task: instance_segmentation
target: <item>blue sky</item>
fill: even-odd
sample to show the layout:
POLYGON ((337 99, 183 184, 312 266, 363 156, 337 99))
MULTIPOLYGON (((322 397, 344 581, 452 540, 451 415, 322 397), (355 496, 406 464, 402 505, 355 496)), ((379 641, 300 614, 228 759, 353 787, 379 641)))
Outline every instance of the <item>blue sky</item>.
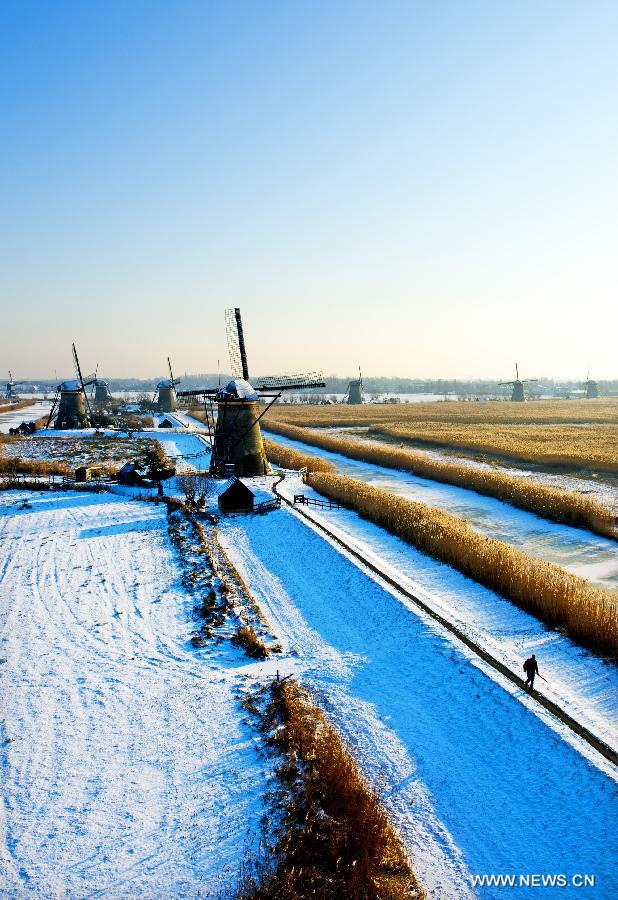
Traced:
POLYGON ((24 377, 69 372, 70 340, 76 340, 82 357, 108 375, 158 375, 170 353, 179 371, 212 371, 226 357, 223 310, 237 304, 243 311, 252 372, 317 369, 344 375, 361 364, 365 373, 420 377, 506 377, 517 358, 525 375, 574 376, 617 377, 618 115, 618 5, 614 2, 505 2, 213 2, 0 2, 0 6, 0 112, 4 136, 0 172, 0 366, 24 377))

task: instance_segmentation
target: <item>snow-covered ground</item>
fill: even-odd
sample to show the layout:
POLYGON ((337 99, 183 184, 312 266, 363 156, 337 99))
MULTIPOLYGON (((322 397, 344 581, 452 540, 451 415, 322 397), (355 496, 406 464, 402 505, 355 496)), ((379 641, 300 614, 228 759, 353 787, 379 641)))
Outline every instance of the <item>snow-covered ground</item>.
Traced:
MULTIPOLYGON (((580 742, 543 716, 527 696, 491 673, 452 637, 393 590, 378 583, 287 508, 266 515, 230 518, 221 525, 221 541, 261 606, 271 626, 305 679, 322 697, 341 730, 357 748, 364 771, 378 784, 412 855, 415 868, 432 899, 470 897, 469 875, 492 873, 595 873, 598 887, 587 895, 608 898, 618 895, 618 882, 613 864, 617 788, 607 763, 588 754, 580 742)), ((453 604, 463 593, 483 591, 447 568, 409 555, 420 577, 444 584, 453 604)), ((518 889, 522 898, 544 896, 538 889, 518 889)), ((476 896, 495 897, 500 893, 476 889, 476 896)), ((522 661, 530 644, 521 638, 522 661)), ((593 683, 591 695, 608 689, 593 683)), ((373 546, 366 522, 368 546, 373 546)))
POLYGON ((498 500, 461 488, 417 477, 406 472, 356 460, 274 434, 268 436, 277 442, 311 455, 320 456, 334 463, 338 472, 358 479, 396 494, 442 508, 469 521, 471 525, 483 533, 511 544, 531 555, 559 565, 575 573, 612 589, 618 589, 618 544, 585 530, 550 522, 532 513, 517 509, 498 500))
POLYGON ((196 897, 226 886, 236 874, 248 834, 257 830, 267 773, 254 748, 255 734, 242 722, 236 692, 256 666, 226 644, 195 650, 190 645, 192 601, 180 584, 180 570, 168 539, 164 508, 97 494, 0 493, 0 747, 3 799, 0 809, 0 892, 3 896, 80 897, 196 897))
POLYGON ((0 414, 0 433, 9 434, 9 429, 19 426, 22 422, 35 420, 45 415, 48 415, 51 409, 51 402, 44 401, 35 403, 30 406, 4 412, 0 414))

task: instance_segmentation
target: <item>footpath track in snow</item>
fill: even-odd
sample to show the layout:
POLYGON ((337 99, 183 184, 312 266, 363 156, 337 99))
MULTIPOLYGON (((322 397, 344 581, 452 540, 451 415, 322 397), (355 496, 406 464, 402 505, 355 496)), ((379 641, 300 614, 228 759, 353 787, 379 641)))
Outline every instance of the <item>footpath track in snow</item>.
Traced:
MULTIPOLYGON (((331 540, 343 547, 347 553, 389 585, 393 587, 467 646, 473 653, 520 690, 525 690, 524 680, 462 629, 435 609, 430 603, 408 589, 403 583, 356 548, 317 518, 304 510, 296 507, 275 483, 273 488, 278 497, 297 513, 325 534, 331 540)), ((537 687, 530 695, 530 699, 535 701, 614 765, 618 765, 618 753, 586 727, 538 689, 539 679, 537 679, 537 687)))
MULTIPOLYGON (((431 898, 499 897, 492 888, 471 888, 470 875, 494 873, 588 873, 596 875, 596 888, 586 895, 610 899, 618 893, 613 861, 616 782, 611 765, 570 733, 439 624, 390 586, 379 582, 311 525, 285 506, 267 515, 223 520, 219 528, 222 543, 263 610, 295 671, 316 691, 343 733, 356 747, 363 770, 379 788, 410 851, 416 869, 431 898)), ((521 888, 518 897, 539 897, 538 890, 521 888)))
POLYGON ((233 881, 246 846, 246 832, 257 831, 266 783, 266 768, 254 751, 255 734, 243 722, 236 692, 253 669, 244 655, 225 644, 194 650, 190 643, 193 602, 180 583, 181 571, 168 538, 165 508, 92 493, 39 493, 11 492, 0 493, 0 765, 2 773, 2 802, 0 806, 0 895, 53 897, 76 896, 146 897, 209 896, 233 881))

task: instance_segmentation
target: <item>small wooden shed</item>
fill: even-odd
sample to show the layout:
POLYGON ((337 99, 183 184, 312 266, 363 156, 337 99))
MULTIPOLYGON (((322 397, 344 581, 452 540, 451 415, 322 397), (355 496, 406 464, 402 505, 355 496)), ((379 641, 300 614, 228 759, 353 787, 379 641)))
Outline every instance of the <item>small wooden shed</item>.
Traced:
POLYGON ((98 480, 102 477, 103 469, 101 466, 80 466, 75 469, 74 477, 76 482, 81 483, 88 482, 92 480, 98 480))
POLYGON ((233 477, 223 484, 218 493, 218 505, 222 512, 252 512, 254 507, 255 497, 254 493, 239 478, 233 477))

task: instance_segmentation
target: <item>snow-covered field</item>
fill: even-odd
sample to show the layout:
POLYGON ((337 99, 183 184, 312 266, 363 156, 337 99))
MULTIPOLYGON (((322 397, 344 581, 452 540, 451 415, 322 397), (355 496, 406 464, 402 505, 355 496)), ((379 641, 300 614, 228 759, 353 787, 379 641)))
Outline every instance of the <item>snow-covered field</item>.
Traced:
POLYGON ((254 734, 240 719, 236 690, 256 668, 226 644, 195 651, 190 644, 192 602, 180 584, 180 570, 168 539, 164 508, 96 494, 0 493, 0 656, 2 804, 0 808, 0 893, 5 896, 78 897, 151 897, 204 896, 230 883, 244 851, 247 833, 257 829, 267 774, 254 749, 254 734))
POLYGON ((402 496, 442 508, 469 521, 471 525, 483 533, 511 544, 531 555, 556 564, 588 579, 613 589, 618 589, 618 544, 585 530, 551 522, 532 513, 517 509, 496 499, 465 489, 417 477, 405 472, 356 460, 277 435, 269 435, 277 442, 311 455, 321 456, 335 464, 337 471, 402 496))
MULTIPOLYGON (((222 542, 265 612, 269 622, 307 681, 322 697, 341 730, 357 748, 364 770, 380 788, 412 854, 415 868, 433 899, 470 897, 469 875, 490 873, 589 873, 597 875, 597 890, 588 895, 609 898, 618 893, 613 861, 616 784, 605 762, 590 757, 579 744, 543 718, 528 697, 492 675, 437 624, 407 604, 394 590, 381 586, 286 507, 267 516, 230 519, 222 528, 222 542)), ((537 889, 519 889, 518 897, 541 897, 537 889)), ((477 896, 493 897, 497 894, 477 889, 477 896)), ((452 583, 453 600, 463 584, 452 583)))

